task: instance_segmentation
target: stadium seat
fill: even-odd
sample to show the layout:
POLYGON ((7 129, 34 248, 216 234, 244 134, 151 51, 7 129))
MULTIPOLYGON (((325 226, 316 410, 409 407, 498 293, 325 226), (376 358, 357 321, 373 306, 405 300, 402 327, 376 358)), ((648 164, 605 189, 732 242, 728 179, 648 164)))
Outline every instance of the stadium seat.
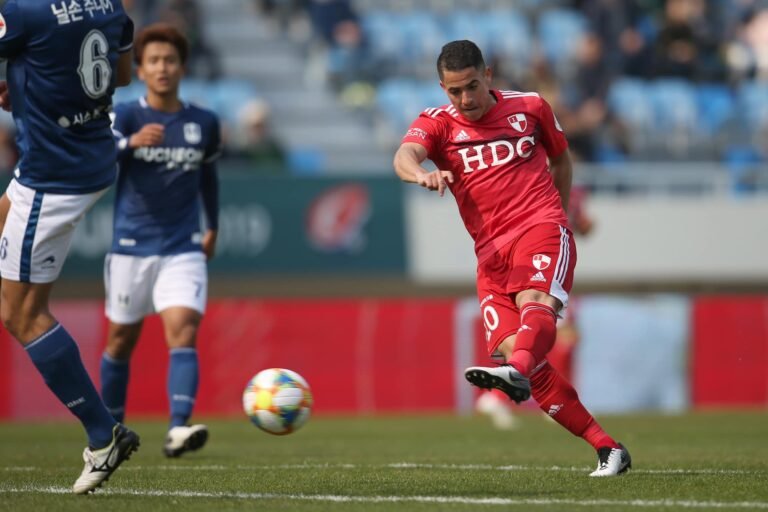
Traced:
MULTIPOLYGON (((487 53, 491 47, 492 39, 490 32, 482 21, 483 15, 475 11, 465 10, 458 10, 452 13, 447 23, 449 40, 460 40, 467 39, 472 41, 487 53)), ((486 55, 487 59, 491 55, 486 55)))
POLYGON ((418 81, 407 79, 390 79, 380 84, 377 90, 376 103, 379 111, 385 115, 397 132, 403 131, 418 114, 430 105, 424 105, 421 93, 421 88, 418 81))
POLYGON ((742 83, 738 92, 739 112, 743 113, 744 118, 750 131, 755 131, 768 128, 768 84, 764 82, 756 81, 742 83))
POLYGON ((325 156, 323 152, 315 148, 305 147, 292 147, 287 154, 287 165, 291 170, 292 174, 300 176, 305 176, 318 175, 323 171, 325 164, 325 156))
POLYGON ((422 61, 433 62, 438 54, 442 46, 446 41, 446 32, 441 28, 436 15, 427 11, 414 10, 395 18, 399 33, 399 37, 403 39, 403 50, 402 59, 416 60, 415 65, 420 65, 422 61))
POLYGON ((439 107, 448 104, 450 101, 436 80, 424 80, 419 85, 419 89, 420 101, 423 109, 434 107, 439 107))
POLYGON ((674 129, 692 131, 697 123, 698 115, 695 90, 690 82, 680 79, 660 79, 651 83, 649 89, 655 118, 662 129, 674 129))
POLYGON ((202 80, 194 78, 185 78, 180 85, 179 94, 182 99, 186 101, 202 107, 217 110, 216 100, 213 93, 214 83, 210 84, 202 80))
POLYGON ((393 59, 398 60, 403 52, 405 44, 401 35, 397 17, 392 12, 375 10, 366 13, 362 19, 362 27, 370 46, 371 53, 373 58, 381 60, 393 59))
POLYGON ((617 80, 610 87, 608 95, 608 107, 616 116, 628 126, 635 129, 647 129, 651 124, 653 116, 652 107, 648 84, 642 80, 624 77, 617 80))
POLYGON ((729 147, 724 151, 723 162, 726 166, 730 180, 731 190, 736 196, 754 193, 757 189, 756 184, 753 182, 752 175, 758 167, 762 165, 762 157, 755 148, 749 146, 739 145, 734 145, 729 147))
POLYGON ((702 135, 709 136, 717 134, 733 117, 735 102, 733 95, 727 86, 718 84, 703 84, 696 87, 696 100, 698 115, 698 130, 702 135))
POLYGON ((578 11, 555 8, 543 12, 539 18, 537 30, 539 40, 546 59, 557 67, 567 63, 572 59, 578 49, 578 42, 587 29, 586 19, 578 11))
POLYGON ((137 99, 145 94, 145 87, 144 83, 134 78, 128 86, 116 88, 113 97, 113 103, 116 104, 131 101, 137 99))
POLYGON ((506 9, 502 11, 490 11, 484 14, 481 24, 489 33, 490 49, 497 58, 510 61, 506 65, 526 68, 530 65, 534 42, 533 34, 527 19, 520 12, 510 9, 506 9))
POLYGON ((253 84, 245 80, 229 79, 224 79, 208 84, 206 95, 210 96, 209 104, 219 115, 224 122, 235 124, 238 120, 239 114, 242 107, 250 101, 259 97, 258 92, 253 84))

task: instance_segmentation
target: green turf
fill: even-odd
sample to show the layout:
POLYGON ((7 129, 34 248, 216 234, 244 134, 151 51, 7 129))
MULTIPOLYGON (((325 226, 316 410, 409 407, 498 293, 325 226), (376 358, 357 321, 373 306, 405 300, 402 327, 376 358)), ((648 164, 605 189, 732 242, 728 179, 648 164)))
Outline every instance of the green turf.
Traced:
POLYGON ((160 451, 165 426, 158 422, 141 422, 131 425, 142 437, 142 448, 95 494, 85 497, 68 493, 83 464, 78 461, 84 440, 79 426, 72 423, 42 424, 0 424, 0 510, 134 511, 281 510, 299 511, 524 510, 768 510, 768 412, 715 412, 681 416, 650 415, 602 418, 602 424, 631 450, 635 470, 620 478, 592 479, 586 476, 596 463, 591 447, 538 414, 525 415, 521 428, 512 432, 495 431, 485 419, 444 416, 353 418, 316 417, 298 433, 280 438, 260 432, 245 420, 209 421, 212 436, 206 449, 180 459, 166 460, 160 451))

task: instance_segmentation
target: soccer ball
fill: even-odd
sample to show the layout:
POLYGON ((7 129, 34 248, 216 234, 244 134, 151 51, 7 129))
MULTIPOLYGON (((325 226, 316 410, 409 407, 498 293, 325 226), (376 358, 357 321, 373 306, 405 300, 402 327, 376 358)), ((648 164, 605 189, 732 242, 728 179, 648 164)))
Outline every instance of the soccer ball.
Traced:
POLYGON ((244 410, 253 424, 266 432, 277 435, 291 434, 305 424, 309 418, 313 402, 313 398, 308 384, 304 378, 294 371, 280 368, 272 368, 261 371, 252 378, 246 386, 242 397, 244 410))

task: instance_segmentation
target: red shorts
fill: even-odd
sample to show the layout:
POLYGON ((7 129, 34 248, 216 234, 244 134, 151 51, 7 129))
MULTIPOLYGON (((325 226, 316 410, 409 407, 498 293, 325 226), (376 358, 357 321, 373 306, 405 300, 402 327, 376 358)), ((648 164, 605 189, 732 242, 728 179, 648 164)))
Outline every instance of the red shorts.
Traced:
POLYGON ((566 307, 568 303, 568 295, 572 287, 574 270, 576 263, 576 249, 572 233, 565 227, 552 223, 546 223, 535 226, 497 252, 478 266, 477 281, 477 291, 486 333, 488 355, 493 354, 504 339, 516 333, 520 326, 520 313, 515 303, 515 296, 517 292, 530 289, 542 291, 556 298, 566 307))

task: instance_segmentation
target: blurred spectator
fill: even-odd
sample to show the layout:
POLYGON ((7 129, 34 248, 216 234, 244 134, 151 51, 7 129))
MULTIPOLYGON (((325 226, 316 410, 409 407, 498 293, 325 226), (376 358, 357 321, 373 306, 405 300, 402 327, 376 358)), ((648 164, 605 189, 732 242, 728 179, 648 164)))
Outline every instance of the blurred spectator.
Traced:
POLYGON ((157 12, 157 21, 171 23, 184 33, 188 40, 190 52, 186 67, 187 76, 202 78, 210 80, 215 80, 221 76, 221 66, 217 55, 205 39, 200 10, 196 0, 166 0, 157 12))
POLYGON ((655 71, 657 76, 678 77, 700 81, 724 78, 723 67, 718 55, 719 43, 713 21, 708 18, 704 0, 667 0, 665 7, 663 21, 657 36, 655 58, 655 71))
POLYGON ((727 61, 731 76, 736 80, 755 77, 768 81, 768 9, 761 10, 746 10, 736 32, 735 37, 728 45, 727 54, 727 61))
POLYGON ((651 76, 652 56, 652 43, 655 29, 652 22, 653 9, 644 1, 642 7, 640 0, 585 0, 580 8, 589 22, 589 29, 599 36, 606 53, 605 58, 610 68, 631 76, 646 77, 651 76))
POLYGON ((606 126, 608 114, 606 99, 609 87, 614 76, 614 69, 606 58, 602 41, 596 33, 588 32, 582 37, 577 54, 577 71, 572 81, 564 87, 562 97, 557 103, 556 113, 568 133, 570 147, 578 158, 591 161, 596 159, 596 140, 602 128, 606 126))
POLYGON ((271 22, 276 30, 282 33, 287 34, 296 40, 303 41, 307 40, 309 31, 306 13, 309 0, 254 0, 254 5, 259 15, 264 17, 271 22))
POLYGON ((253 167, 255 171, 261 174, 283 174, 287 172, 286 159, 286 152, 283 146, 271 131, 269 122, 270 118, 270 109, 268 104, 262 100, 252 100, 244 105, 238 116, 238 128, 233 141, 234 147, 227 156, 253 167))
POLYGON ((347 86, 357 82, 371 80, 373 71, 368 49, 368 44, 357 13, 348 0, 310 0, 308 6, 309 15, 315 39, 313 49, 321 54, 315 54, 315 58, 325 59, 328 76, 331 85, 339 92, 347 86))

